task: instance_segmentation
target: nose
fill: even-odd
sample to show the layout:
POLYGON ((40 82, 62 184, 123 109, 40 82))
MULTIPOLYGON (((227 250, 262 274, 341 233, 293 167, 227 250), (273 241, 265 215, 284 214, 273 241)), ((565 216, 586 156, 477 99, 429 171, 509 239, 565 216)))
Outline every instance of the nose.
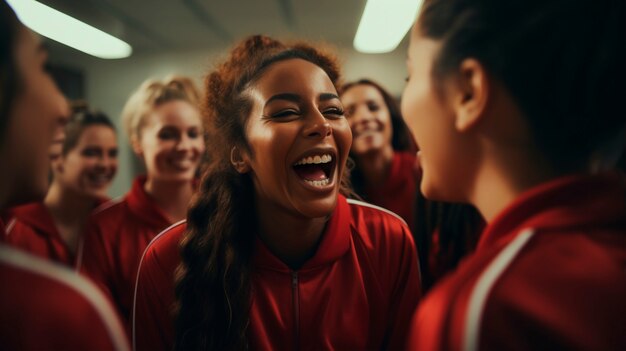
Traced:
POLYGON ((306 117, 305 122, 306 124, 303 132, 306 137, 320 138, 321 139, 328 137, 332 134, 332 128, 329 122, 322 113, 315 109, 306 117))
POLYGON ((192 148, 192 141, 190 137, 184 133, 183 133, 177 143, 175 147, 176 151, 186 151, 192 148))
POLYGON ((355 110, 351 119, 353 120, 355 124, 364 123, 366 123, 375 118, 374 113, 366 106, 361 105, 363 106, 358 106, 355 110))

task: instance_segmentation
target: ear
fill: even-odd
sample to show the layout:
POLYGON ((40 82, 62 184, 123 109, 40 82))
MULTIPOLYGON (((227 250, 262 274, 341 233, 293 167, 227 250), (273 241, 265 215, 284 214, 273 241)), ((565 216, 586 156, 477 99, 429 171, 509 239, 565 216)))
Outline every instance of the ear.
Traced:
POLYGON ((133 135, 130 139, 131 146, 135 154, 139 157, 143 157, 143 150, 141 146, 141 144, 137 135, 133 135))
POLYGON ((63 173, 64 169, 63 164, 64 157, 62 154, 55 159, 51 161, 50 166, 51 170, 56 173, 63 173))
POLYGON ((230 161, 231 163, 238 173, 243 174, 249 172, 251 168, 247 159, 246 155, 242 152, 240 148, 235 145, 231 150, 230 161))
POLYGON ((469 130, 477 124, 482 118, 486 109, 489 97, 490 90, 490 86, 487 72, 479 61, 470 58, 462 61, 459 67, 458 77, 456 80, 458 85, 455 90, 453 105, 455 112, 456 119, 455 124, 456 129, 461 132, 469 130))

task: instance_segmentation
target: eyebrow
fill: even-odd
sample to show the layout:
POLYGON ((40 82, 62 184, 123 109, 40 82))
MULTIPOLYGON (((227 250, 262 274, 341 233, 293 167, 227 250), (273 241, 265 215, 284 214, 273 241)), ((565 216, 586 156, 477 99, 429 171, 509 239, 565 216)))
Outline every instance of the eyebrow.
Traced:
MULTIPOLYGON (((278 100, 284 100, 297 103, 301 102, 302 98, 299 95, 291 93, 280 93, 282 94, 277 94, 271 97, 266 103, 266 105, 273 101, 278 100)), ((339 101, 339 96, 335 94, 331 93, 322 93, 318 96, 320 101, 326 101, 334 99, 338 99, 339 101)))

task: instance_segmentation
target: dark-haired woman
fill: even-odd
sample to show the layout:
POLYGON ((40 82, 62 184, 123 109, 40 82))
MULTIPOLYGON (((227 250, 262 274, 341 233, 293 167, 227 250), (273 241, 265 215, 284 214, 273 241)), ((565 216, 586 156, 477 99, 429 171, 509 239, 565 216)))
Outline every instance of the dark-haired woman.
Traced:
POLYGON ((235 349, 372 349, 401 348, 404 344, 408 319, 420 296, 419 278, 415 249, 409 230, 400 218, 367 204, 346 200, 343 174, 351 143, 351 132, 337 93, 339 73, 333 58, 306 44, 287 45, 264 36, 255 36, 242 41, 206 79, 206 116, 212 144, 211 163, 203 176, 199 195, 190 210, 187 223, 177 225, 161 234, 146 250, 139 270, 134 312, 133 335, 137 350, 201 349, 212 350, 235 349))
POLYGON ((395 99, 378 83, 365 79, 343 85, 340 96, 354 136, 350 154, 356 165, 350 172, 351 184, 355 192, 366 201, 390 210, 401 216, 409 225, 419 252, 422 288, 425 293, 431 286, 448 272, 453 270, 463 257, 474 250, 478 236, 484 225, 480 214, 470 205, 439 202, 426 200, 417 188, 421 174, 416 159, 416 147, 412 136, 405 123, 395 99))
POLYGON ((343 85, 340 95, 353 136, 353 141, 350 154, 356 165, 351 171, 351 183, 356 193, 366 201, 390 210, 399 215, 413 228, 415 208, 415 196, 419 174, 415 162, 416 147, 402 117, 396 101, 382 86, 370 80, 363 79, 343 85))
MULTIPOLYGON (((4 350, 106 350, 125 351, 129 349, 121 324, 104 296, 88 281, 65 267, 46 261, 0 242, 0 347, 4 350)), ((25 27, 5 1, 0 2, 0 94, 0 212, 23 203, 42 200, 48 187, 49 149, 55 136, 67 119, 67 103, 45 68, 46 53, 39 38, 25 27)), ((5 224, 0 217, 0 236, 5 236, 5 224)))
POLYGON ((436 286, 420 306, 411 333, 410 350, 626 350, 626 272, 626 183, 614 164, 624 147, 626 128, 622 102, 626 92, 626 3, 622 1, 572 1, 426 0, 411 34, 407 65, 410 76, 402 100, 402 111, 420 146, 419 158, 423 172, 421 190, 429 199, 472 203, 488 221, 475 252, 462 263, 453 274, 436 286))
POLYGON ((65 128, 65 137, 51 147, 51 167, 53 180, 44 201, 28 204, 11 209, 12 218, 7 221, 6 243, 41 257, 69 266, 75 266, 77 257, 80 253, 83 231, 89 215, 96 206, 106 201, 108 189, 117 171, 117 155, 118 151, 115 127, 106 115, 81 108, 73 114, 65 128))

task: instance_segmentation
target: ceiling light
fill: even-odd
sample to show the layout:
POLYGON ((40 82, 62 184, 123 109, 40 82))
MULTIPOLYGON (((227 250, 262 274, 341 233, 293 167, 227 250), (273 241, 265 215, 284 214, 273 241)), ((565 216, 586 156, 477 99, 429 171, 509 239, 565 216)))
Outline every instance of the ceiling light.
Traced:
POLYGON ((368 0, 357 31, 353 44, 356 50, 365 53, 383 53, 393 51, 400 43, 416 19, 417 11, 423 0, 368 0))
POLYGON ((52 8, 33 0, 6 0, 15 11, 22 23, 34 31, 44 36, 91 55, 105 59, 112 59, 129 57, 132 52, 132 47, 125 42, 87 24, 52 8))

